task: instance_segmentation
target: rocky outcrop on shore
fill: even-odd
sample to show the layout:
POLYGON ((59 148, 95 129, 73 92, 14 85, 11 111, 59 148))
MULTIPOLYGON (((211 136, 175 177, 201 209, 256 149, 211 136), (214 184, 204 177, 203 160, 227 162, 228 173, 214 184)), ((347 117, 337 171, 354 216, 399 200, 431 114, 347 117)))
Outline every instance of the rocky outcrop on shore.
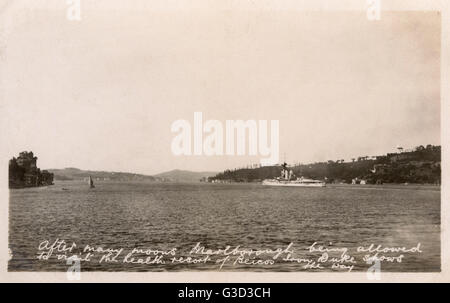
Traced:
POLYGON ((25 152, 21 152, 17 158, 13 157, 9 162, 9 188, 18 188, 33 187, 53 185, 53 181, 54 175, 46 170, 41 171, 37 166, 37 159, 32 152, 23 151, 25 152))

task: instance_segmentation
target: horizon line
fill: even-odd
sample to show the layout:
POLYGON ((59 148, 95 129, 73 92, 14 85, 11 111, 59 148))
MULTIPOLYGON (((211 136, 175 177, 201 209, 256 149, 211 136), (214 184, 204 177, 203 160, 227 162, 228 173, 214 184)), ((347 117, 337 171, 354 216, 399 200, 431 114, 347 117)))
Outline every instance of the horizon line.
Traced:
MULTIPOLYGON (((181 171, 199 173, 218 173, 222 172, 226 170, 241 169, 251 169, 256 167, 249 168, 248 166, 260 165, 258 167, 262 166, 258 163, 248 163, 239 167, 230 168, 226 168, 221 170, 215 171, 216 170, 210 171, 206 170, 200 171, 175 168, 168 170, 151 174, 145 173, 140 173, 125 171, 121 171, 107 170, 101 169, 97 170, 78 168, 80 167, 69 166, 61 168, 47 168, 42 170, 55 170, 72 169, 76 169, 84 171, 104 172, 111 173, 122 173, 139 175, 148 176, 154 176, 165 173, 176 171, 181 171)), ((395 148, 403 150, 398 153, 410 152, 415 151, 418 147, 422 147, 426 148, 427 146, 440 147, 442 145, 425 144, 427 145, 419 145, 412 148, 405 148, 398 146, 395 148)), ((317 161, 306 163, 295 161, 291 161, 295 165, 305 165, 317 163, 325 163, 329 161, 336 161, 334 160, 326 160, 322 161, 317 161)), ((383 155, 371 156, 357 156, 350 158, 350 160, 357 159, 360 157, 367 157, 372 158, 390 154, 392 152, 387 152, 383 155)), ((339 159, 340 161, 345 160, 341 163, 349 163, 354 162, 347 159, 339 159)), ((276 164, 267 166, 279 166, 282 164, 281 162, 276 164)))

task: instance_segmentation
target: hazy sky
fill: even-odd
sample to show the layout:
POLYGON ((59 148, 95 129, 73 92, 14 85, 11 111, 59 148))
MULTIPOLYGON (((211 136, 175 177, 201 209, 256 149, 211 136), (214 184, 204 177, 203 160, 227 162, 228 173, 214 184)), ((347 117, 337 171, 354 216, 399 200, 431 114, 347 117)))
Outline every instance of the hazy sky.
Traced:
POLYGON ((168 10, 85 10, 81 22, 67 22, 64 12, 55 10, 27 12, 19 11, 1 46, 1 114, 2 142, 11 157, 23 150, 32 150, 39 157, 38 166, 42 168, 75 167, 98 170, 125 171, 152 174, 177 168, 201 171, 216 171, 259 162, 259 157, 237 156, 172 156, 170 145, 175 135, 170 130, 172 122, 178 119, 193 120, 193 111, 202 111, 205 120, 280 120, 280 154, 285 154, 288 162, 309 162, 350 158, 362 155, 377 155, 393 151, 398 144, 406 148, 429 144, 440 144, 440 15, 435 12, 409 12, 383 13, 379 21, 368 21, 365 12, 339 12, 331 13, 292 11, 235 11, 215 9, 194 11, 168 10))

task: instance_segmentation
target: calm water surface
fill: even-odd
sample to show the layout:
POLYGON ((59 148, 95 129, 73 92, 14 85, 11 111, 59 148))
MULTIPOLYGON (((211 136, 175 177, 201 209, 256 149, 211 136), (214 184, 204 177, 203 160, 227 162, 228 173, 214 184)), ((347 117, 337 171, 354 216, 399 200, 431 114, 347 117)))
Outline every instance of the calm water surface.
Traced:
MULTIPOLYGON (((179 255, 187 255, 192 247, 198 242, 212 249, 224 248, 228 245, 257 249, 283 247, 293 241, 295 250, 306 252, 305 248, 315 242, 322 244, 353 249, 361 245, 380 244, 386 246, 401 246, 412 247, 421 242, 422 253, 409 256, 400 263, 384 264, 382 270, 393 271, 440 271, 440 191, 435 189, 329 186, 325 188, 286 188, 268 187, 257 184, 203 184, 99 182, 94 190, 88 190, 86 183, 62 182, 50 187, 10 190, 10 222, 9 245, 13 255, 9 265, 9 271, 67 271, 66 262, 59 260, 37 260, 38 245, 44 240, 63 239, 70 243, 116 248, 168 249, 176 247, 179 255)), ((158 271, 217 270, 216 266, 209 264, 174 265, 102 264, 87 262, 82 264, 82 269, 89 271, 158 271)), ((223 270, 282 271, 302 271, 302 265, 290 263, 256 267, 243 265, 223 268, 223 270)), ((361 262, 353 270, 367 270, 368 266, 361 262)))

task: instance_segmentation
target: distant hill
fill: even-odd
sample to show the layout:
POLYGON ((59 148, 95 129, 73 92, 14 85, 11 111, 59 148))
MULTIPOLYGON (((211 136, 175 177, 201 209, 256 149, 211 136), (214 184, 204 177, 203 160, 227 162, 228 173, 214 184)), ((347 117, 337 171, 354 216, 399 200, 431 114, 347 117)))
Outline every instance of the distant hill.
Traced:
POLYGON ((167 181, 186 182, 197 182, 203 179, 214 176, 218 173, 216 172, 197 172, 182 170, 173 170, 171 171, 170 171, 154 175, 154 177, 159 179, 163 179, 167 181))
POLYGON ((54 179, 59 181, 80 180, 84 180, 90 176, 95 180, 129 181, 149 181, 182 182, 198 182, 209 177, 215 176, 218 172, 196 172, 180 170, 174 170, 162 173, 154 176, 130 173, 122 172, 93 171, 89 170, 83 170, 76 168, 68 167, 70 168, 58 169, 49 169, 48 171, 54 174, 54 179))
POLYGON ((105 180, 122 181, 134 181, 132 180, 140 181, 156 181, 156 179, 152 176, 131 173, 119 172, 93 171, 87 170, 83 170, 76 168, 66 168, 62 169, 49 169, 48 171, 54 174, 54 180, 82 180, 90 176, 95 179, 105 180))

